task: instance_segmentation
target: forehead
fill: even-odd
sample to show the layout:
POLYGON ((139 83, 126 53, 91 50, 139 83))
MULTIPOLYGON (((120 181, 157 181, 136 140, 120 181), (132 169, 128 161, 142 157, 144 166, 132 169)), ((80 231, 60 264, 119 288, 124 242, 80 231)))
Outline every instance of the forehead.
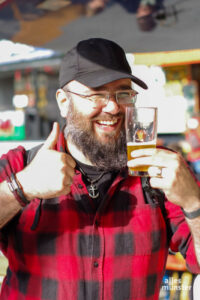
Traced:
POLYGON ((131 84, 132 84, 131 80, 126 78, 127 79, 121 79, 108 83, 97 88, 91 88, 84 85, 79 82, 74 80, 68 83, 68 86, 71 90, 79 92, 84 92, 100 90, 117 90, 127 88, 131 88, 131 84))

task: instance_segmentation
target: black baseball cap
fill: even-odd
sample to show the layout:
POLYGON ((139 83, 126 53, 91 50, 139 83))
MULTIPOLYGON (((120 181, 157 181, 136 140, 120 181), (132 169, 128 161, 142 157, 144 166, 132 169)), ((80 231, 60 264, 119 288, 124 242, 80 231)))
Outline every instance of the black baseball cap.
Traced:
POLYGON ((95 88, 116 80, 126 78, 130 78, 133 82, 137 84, 144 89, 148 88, 144 82, 138 78, 132 75, 130 66, 129 66, 124 50, 116 43, 110 40, 105 39, 101 38, 92 38, 80 41, 74 48, 67 52, 62 60, 60 68, 59 77, 59 85, 62 89, 69 81, 75 80, 91 88, 95 88))

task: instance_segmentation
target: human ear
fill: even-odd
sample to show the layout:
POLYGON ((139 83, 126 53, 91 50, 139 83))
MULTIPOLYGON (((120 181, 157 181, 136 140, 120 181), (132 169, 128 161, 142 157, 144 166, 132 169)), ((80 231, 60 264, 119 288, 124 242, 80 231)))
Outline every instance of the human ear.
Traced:
POLYGON ((56 93, 56 97, 58 106, 60 111, 61 116, 64 118, 66 117, 68 108, 68 104, 69 100, 67 98, 66 94, 63 89, 58 89, 56 93))

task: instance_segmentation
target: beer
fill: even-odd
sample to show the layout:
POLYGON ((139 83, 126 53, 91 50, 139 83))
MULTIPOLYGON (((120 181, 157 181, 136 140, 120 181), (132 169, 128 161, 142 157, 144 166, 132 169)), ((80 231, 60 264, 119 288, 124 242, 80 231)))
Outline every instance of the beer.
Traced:
MULTIPOLYGON (((138 143, 130 142, 127 145, 127 155, 128 161, 133 159, 135 158, 131 157, 131 152, 135 150, 141 149, 152 148, 156 148, 156 142, 154 141, 150 141, 150 142, 143 143, 145 142, 138 143)), ((148 170, 149 166, 148 166, 144 165, 146 166, 133 167, 135 168, 129 167, 129 174, 131 175, 146 176, 144 175, 148 176, 148 170)))
MULTIPOLYGON (((156 148, 157 130, 157 108, 153 107, 139 107, 133 106, 126 106, 125 121, 126 136, 127 148, 127 156, 129 161, 135 159, 131 156, 131 152, 138 149, 152 148, 156 148)), ((137 167, 129 167, 129 175, 134 176, 142 176, 149 177, 148 170, 149 166, 142 165, 137 167)))

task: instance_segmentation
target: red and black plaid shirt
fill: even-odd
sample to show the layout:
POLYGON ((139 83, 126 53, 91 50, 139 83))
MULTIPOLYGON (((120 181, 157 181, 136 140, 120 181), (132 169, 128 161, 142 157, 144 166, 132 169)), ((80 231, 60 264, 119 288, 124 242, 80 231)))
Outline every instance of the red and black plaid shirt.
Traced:
MULTIPOLYGON (((180 208, 166 200, 165 206, 166 212, 164 217, 158 203, 150 205, 145 202, 139 177, 131 177, 123 170, 115 179, 109 189, 106 197, 97 210, 92 205, 85 185, 79 171, 76 171, 70 194, 56 198, 45 200, 35 199, 28 205, 0 231, 0 241, 1 249, 9 261, 9 267, 3 283, 0 300, 90 300, 157 300, 164 271, 169 247, 174 251, 180 251, 186 259, 191 271, 195 273, 200 272, 196 260, 190 232, 180 208)), ((0 164, 0 180, 4 180, 7 174, 19 172, 26 165, 26 151, 20 147, 1 157, 0 164)), ((57 146, 57 151, 64 151, 64 138, 61 133, 57 146)))

